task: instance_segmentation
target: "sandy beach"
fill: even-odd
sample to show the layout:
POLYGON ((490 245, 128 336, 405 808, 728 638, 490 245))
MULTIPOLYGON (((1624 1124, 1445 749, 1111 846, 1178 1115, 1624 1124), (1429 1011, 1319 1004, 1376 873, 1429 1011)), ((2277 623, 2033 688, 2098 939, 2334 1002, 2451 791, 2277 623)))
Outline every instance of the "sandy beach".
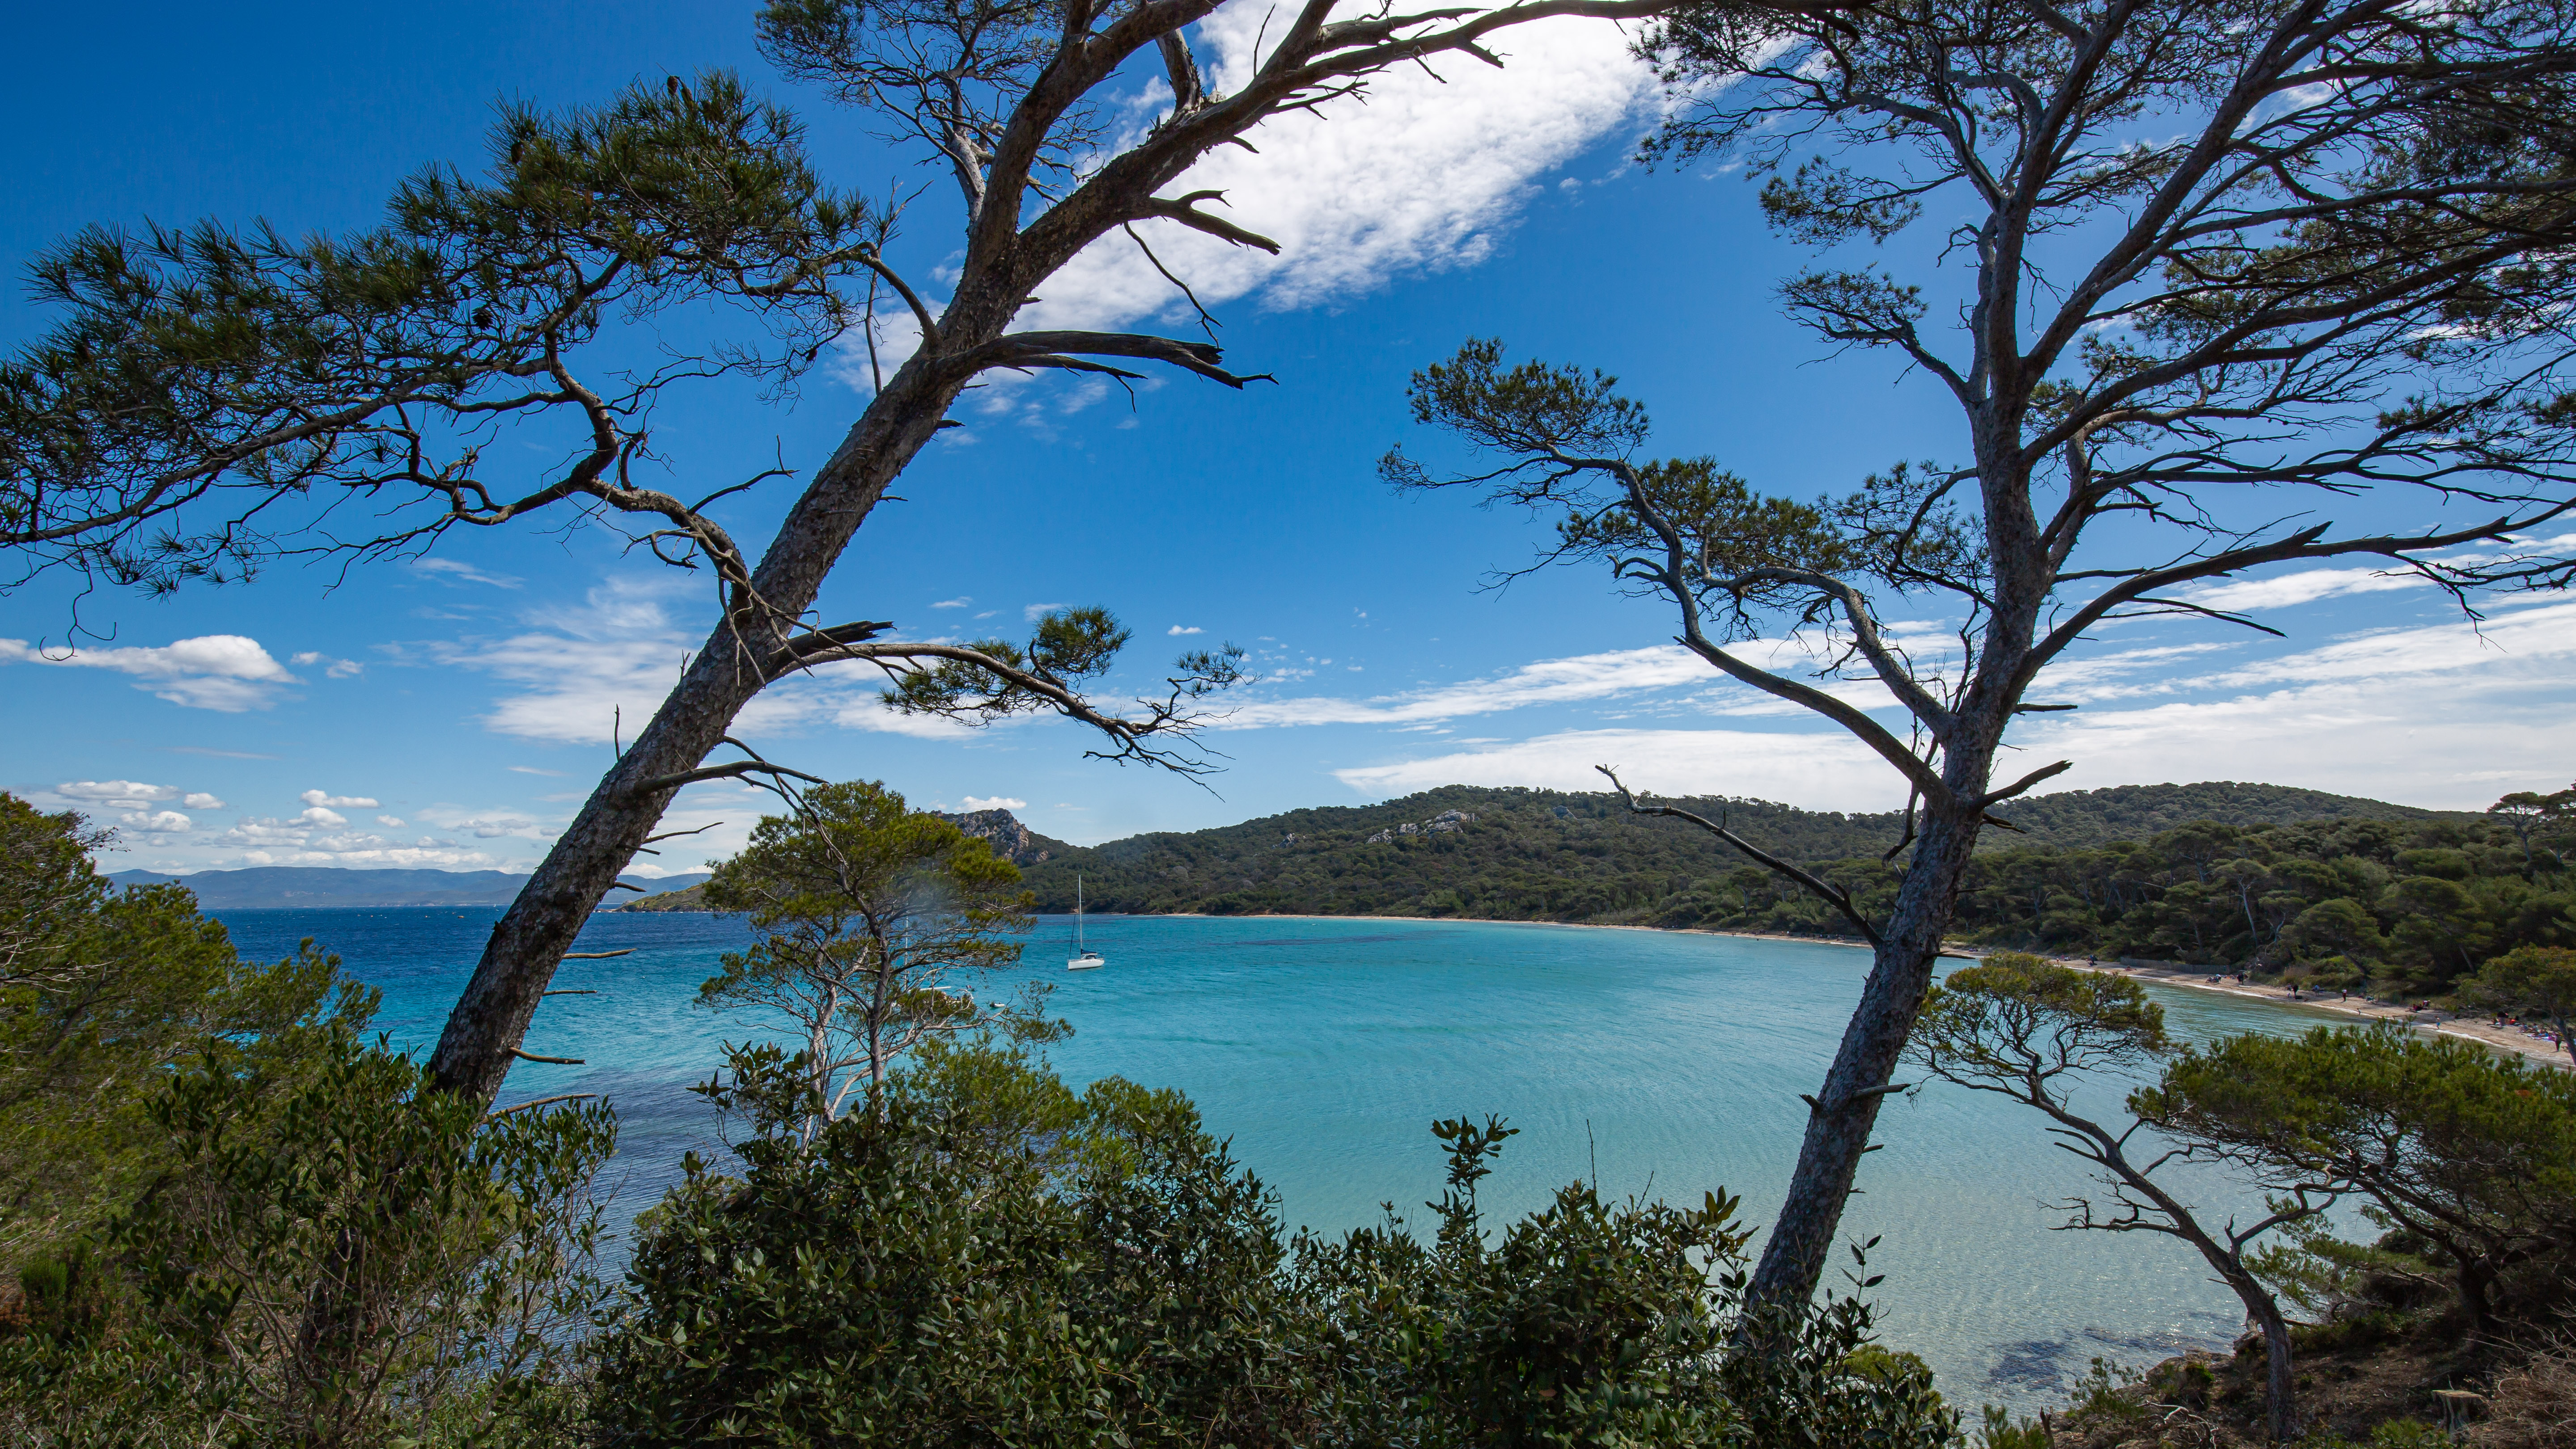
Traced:
POLYGON ((2213 984, 2207 972, 2147 965, 2063 960, 2063 964, 2131 976, 2144 981, 2339 1014, 2366 1020, 2393 1022, 2437 1035, 2455 1036, 2567 1070, 2572 1064, 2565 1049, 2511 1027, 2498 1027, 2482 1019, 2446 1018, 2441 1012, 2419 1012, 2355 997, 2339 1000, 2326 996, 2303 995, 2293 1001, 2286 988, 2247 983, 2242 985, 2223 979, 2213 984))

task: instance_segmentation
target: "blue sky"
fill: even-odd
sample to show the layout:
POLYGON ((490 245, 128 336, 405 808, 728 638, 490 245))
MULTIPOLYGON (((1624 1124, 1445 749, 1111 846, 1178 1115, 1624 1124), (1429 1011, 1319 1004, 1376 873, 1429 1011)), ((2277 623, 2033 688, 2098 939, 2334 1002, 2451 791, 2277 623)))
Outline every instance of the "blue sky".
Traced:
MULTIPOLYGON (((1221 315, 1231 365, 1280 377, 1239 394, 1183 377, 1121 394, 1053 381, 986 388, 869 522, 824 595, 828 617, 893 619, 916 637, 1015 632, 1043 605, 1103 603, 1137 632, 1117 688, 1145 689, 1179 647, 1237 641, 1262 677, 1208 742, 1229 759, 1209 785, 1083 760, 1079 729, 1035 720, 971 734, 890 719, 856 673, 781 691, 744 721, 767 754, 821 775, 882 778, 925 805, 1007 803, 1040 831, 1083 842, 1402 794, 1450 781, 1588 789, 1597 762, 1654 791, 1733 793, 1837 810, 1893 807, 1902 789, 1835 732, 1730 686, 1670 647, 1666 612, 1570 569, 1483 591, 1487 570, 1524 561, 1541 529, 1454 497, 1392 497, 1373 468, 1389 443, 1435 448, 1405 416, 1405 376, 1475 334, 1618 372, 1657 415, 1660 452, 1710 454, 1767 489, 1812 496, 1900 459, 1960 456, 1958 423, 1931 385, 1872 358, 1828 358, 1777 315, 1769 289, 1801 256, 1762 230, 1750 186, 1709 170, 1646 173, 1624 163, 1652 97, 1610 33, 1564 27, 1526 38, 1507 72, 1390 80, 1373 103, 1297 125, 1222 163, 1238 218, 1289 243, 1282 259, 1168 247, 1221 315)), ((253 584, 155 601, 40 584, 0 598, 0 787, 121 826, 120 864, 175 870, 269 863, 525 868, 605 766, 613 720, 645 717, 712 615, 704 590, 591 534, 534 529, 454 540, 417 564, 274 568, 253 584), (97 638, 62 656, 74 612, 97 638)), ((49 9, 21 17, 0 109, 13 145, 0 210, 0 258, 11 267, 85 223, 264 217, 290 232, 366 227, 395 180, 429 161, 476 162, 496 98, 595 103, 629 82, 727 64, 810 119, 815 154, 836 183, 873 192, 937 179, 870 139, 859 120, 777 80, 751 50, 749 7, 460 5, 425 11, 337 7, 49 9)), ((2216 586, 2288 638, 2169 621, 2114 626, 2045 690, 2084 709, 2034 723, 2016 742, 2033 763, 2074 758, 2066 785, 2253 779, 2457 808, 2569 779, 2576 607, 2554 597, 2505 604, 2479 636, 2436 594, 2359 568, 2305 568, 2216 586)), ((865 402, 845 361, 782 406, 721 388, 675 402, 657 422, 678 490, 818 460, 865 402)), ((1058 317, 1183 329, 1166 288, 1131 256, 1101 254, 1047 289, 1058 317)), ((723 784, 690 791, 673 813, 719 853, 758 815, 759 800, 723 784)), ((935 195, 917 211, 902 261, 934 278, 954 235, 935 195)), ((24 341, 48 322, 16 288, 0 296, 0 344, 24 341)), ((2350 506, 2356 526, 2421 522, 2412 499, 2350 506)), ((727 516, 740 535, 767 537, 777 485, 727 516)), ((1206 40, 1220 55, 1258 15, 1238 4, 1206 40)))

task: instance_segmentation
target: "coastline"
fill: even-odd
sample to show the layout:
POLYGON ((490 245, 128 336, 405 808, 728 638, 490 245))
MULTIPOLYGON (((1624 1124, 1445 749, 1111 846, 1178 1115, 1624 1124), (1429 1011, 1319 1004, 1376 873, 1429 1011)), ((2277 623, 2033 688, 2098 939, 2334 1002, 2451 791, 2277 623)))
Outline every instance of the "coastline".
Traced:
MULTIPOLYGON (((2327 1012, 2369 1021, 2393 1022, 2429 1034, 2460 1038, 2564 1070, 2576 1070, 2565 1050, 2506 1027, 2401 1008, 2357 998, 2338 1001, 2289 997, 2286 988, 2208 981, 2207 973, 2161 966, 2052 957, 2056 964, 2127 976, 2161 985, 2232 996, 2239 999, 2327 1012)), ((1578 929, 1620 930, 1793 942, 1868 951, 1864 942, 1774 933, 1658 927, 1615 923, 1489 920, 1485 918, 1366 915, 1265 914, 1216 916, 1205 913, 1157 912, 1148 916, 1197 919, 1356 920, 1544 926, 1578 929)), ((1973 960, 1989 953, 1990 947, 1945 948, 1944 954, 1973 960)))
POLYGON ((2422 1012, 2357 998, 2337 1001, 2309 998, 2291 1000, 2285 988, 2209 981, 2206 973, 2140 964, 2090 962, 2059 958, 2060 964, 2088 966, 2093 970, 2176 987, 2328 1012, 2368 1021, 2391 1022, 2433 1035, 2448 1036, 2473 1041, 2501 1052, 2518 1055, 2568 1071, 2572 1066, 2565 1049, 2522 1034, 2519 1030, 2474 1020, 2444 1017, 2440 1012, 2422 1012))

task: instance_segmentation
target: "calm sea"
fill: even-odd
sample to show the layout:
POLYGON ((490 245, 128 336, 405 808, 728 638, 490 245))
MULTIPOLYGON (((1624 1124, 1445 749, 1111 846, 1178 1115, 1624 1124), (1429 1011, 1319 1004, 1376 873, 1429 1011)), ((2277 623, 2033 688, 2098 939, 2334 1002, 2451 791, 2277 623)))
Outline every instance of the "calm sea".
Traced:
MULTIPOLYGON (((1076 1083, 1114 1074, 1187 1092, 1239 1161, 1277 1191, 1285 1223, 1333 1231, 1377 1221, 1387 1201, 1421 1221, 1444 1162, 1426 1127, 1436 1117, 1498 1112, 1519 1127, 1481 1191, 1489 1208, 1515 1215, 1541 1205, 1560 1184, 1591 1176, 1611 1197, 1642 1193, 1695 1204, 1709 1187, 1742 1193, 1748 1222, 1765 1222, 1785 1190, 1806 1108, 1867 968, 1863 952, 1831 945, 1518 924, 1091 916, 1087 931, 1108 969, 1067 975, 1071 921, 1046 917, 1028 949, 1025 973, 1056 984, 1052 1005, 1077 1031, 1049 1054, 1076 1083)), ((1890 1102, 1844 1228, 1882 1240, 1869 1259, 1886 1340, 1925 1355, 1954 1399, 2042 1407, 2097 1354, 2134 1365, 2234 1337, 2242 1314, 2188 1248, 2161 1237, 2051 1231, 2063 1216, 2044 1205, 2083 1187, 2074 1159, 2050 1146, 2036 1115, 2000 1099, 1936 1086, 1890 1102)), ((696 1009, 694 991, 744 929, 704 915, 600 913, 581 937, 581 950, 636 949, 618 960, 567 962, 553 984, 601 993, 549 999, 526 1046, 587 1065, 518 1067, 502 1102, 580 1090, 608 1093, 622 1114, 617 1186, 626 1212, 645 1206, 673 1179, 683 1150, 721 1151, 712 1117, 684 1087, 709 1076, 723 1042, 757 1034, 757 1023, 696 1009)), ((434 909, 219 912, 245 953, 273 959, 309 935, 386 997, 377 1024, 406 1046, 431 1042, 497 911, 434 909)), ((2325 1015, 2154 986, 2181 1036, 2302 1031, 2325 1015)), ((2239 1205, 2214 1178, 2197 1186, 2207 1206, 2239 1205)), ((2115 1112, 2118 1092, 2105 1086, 2090 1105, 2115 1112)))

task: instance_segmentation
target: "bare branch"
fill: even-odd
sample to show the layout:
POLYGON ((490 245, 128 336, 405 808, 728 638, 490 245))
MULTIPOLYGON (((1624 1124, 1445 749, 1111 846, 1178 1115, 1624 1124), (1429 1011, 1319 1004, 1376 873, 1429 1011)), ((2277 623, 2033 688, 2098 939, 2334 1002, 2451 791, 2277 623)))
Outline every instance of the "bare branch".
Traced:
POLYGON ((1677 807, 1643 804, 1633 795, 1610 767, 1601 764, 1595 770, 1607 777, 1631 813, 1666 816, 1691 822, 1781 875, 1793 881, 1836 909, 1874 947, 1883 943, 1875 925, 1862 915, 1845 890, 1832 886, 1808 872, 1748 842, 1723 825, 1677 807))

